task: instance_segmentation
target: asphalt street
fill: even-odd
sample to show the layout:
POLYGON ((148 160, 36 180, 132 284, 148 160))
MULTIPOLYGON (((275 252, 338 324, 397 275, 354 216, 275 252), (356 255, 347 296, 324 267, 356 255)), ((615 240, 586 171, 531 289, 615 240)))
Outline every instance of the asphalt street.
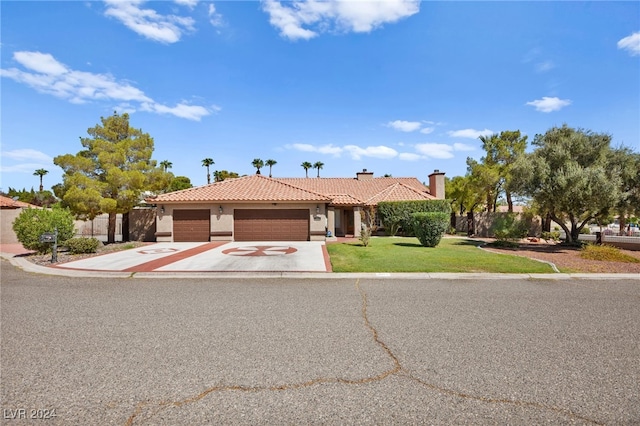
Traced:
POLYGON ((1 260, 1 341, 0 358, 2 424, 126 425, 263 424, 640 424, 640 282, 636 280, 562 279, 400 279, 392 277, 260 278, 153 278, 71 277, 25 272, 1 260))

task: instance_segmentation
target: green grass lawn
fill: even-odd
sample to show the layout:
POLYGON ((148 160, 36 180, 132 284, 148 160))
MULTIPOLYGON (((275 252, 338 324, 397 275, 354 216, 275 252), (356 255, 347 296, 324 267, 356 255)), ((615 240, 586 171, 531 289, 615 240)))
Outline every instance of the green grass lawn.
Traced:
POLYGON ((476 272, 499 273, 553 273, 552 268, 546 264, 522 257, 492 253, 476 248, 483 242, 454 238, 443 238, 437 247, 431 248, 421 246, 417 238, 378 237, 371 239, 368 247, 364 247, 360 242, 352 243, 335 243, 327 244, 332 266, 334 272, 476 272))

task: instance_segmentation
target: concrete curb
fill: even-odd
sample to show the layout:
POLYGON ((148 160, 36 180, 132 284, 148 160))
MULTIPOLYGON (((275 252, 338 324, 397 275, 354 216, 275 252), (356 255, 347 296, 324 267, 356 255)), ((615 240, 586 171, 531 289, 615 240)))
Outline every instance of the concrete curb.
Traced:
POLYGON ((398 279, 429 280, 433 279, 444 280, 498 280, 521 279, 550 280, 556 281, 573 279, 588 280, 635 280, 640 281, 640 274, 626 274, 622 273, 598 274, 581 273, 567 274, 563 273, 543 274, 506 274, 484 273, 342 273, 320 272, 139 272, 135 273, 115 271, 109 272, 99 271, 75 270, 49 267, 37 265, 27 260, 8 253, 0 253, 1 257, 9 260, 13 265, 22 269, 27 272, 49 275, 75 277, 161 279, 189 278, 232 279, 262 278, 295 279, 352 279, 356 278, 373 279, 398 279))

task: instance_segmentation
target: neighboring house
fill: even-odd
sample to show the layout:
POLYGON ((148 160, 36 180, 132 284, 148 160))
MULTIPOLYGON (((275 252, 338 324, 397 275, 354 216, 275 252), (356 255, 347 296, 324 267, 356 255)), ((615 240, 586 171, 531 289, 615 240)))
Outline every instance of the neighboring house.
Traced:
POLYGON ((4 196, 0 195, 0 243, 5 244, 15 244, 19 242, 15 233, 13 230, 13 222, 25 208, 40 208, 38 206, 23 202, 4 196))
POLYGON ((147 198, 147 202, 156 205, 156 238, 158 242, 192 242, 218 240, 229 241, 324 241, 328 236, 360 235, 361 225, 360 211, 367 206, 375 206, 382 201, 444 199, 444 174, 437 170, 429 176, 429 188, 415 178, 374 178, 372 173, 365 170, 352 178, 271 178, 261 175, 251 175, 147 198))

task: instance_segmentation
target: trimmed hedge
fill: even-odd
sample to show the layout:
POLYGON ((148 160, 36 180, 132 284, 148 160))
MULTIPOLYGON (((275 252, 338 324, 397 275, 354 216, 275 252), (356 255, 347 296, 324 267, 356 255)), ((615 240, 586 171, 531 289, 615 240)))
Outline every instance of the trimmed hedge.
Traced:
POLYGON ((68 248, 70 253, 73 254, 96 253, 100 243, 99 239, 93 238, 72 238, 68 240, 65 244, 68 248))
POLYGON ((449 213, 439 212, 420 212, 412 214, 412 224, 415 235, 423 246, 428 247, 436 247, 439 243, 443 235, 449 226, 449 213))
POLYGON ((449 200, 419 200, 413 201, 380 202, 377 207, 378 213, 388 235, 396 235, 401 228, 405 236, 414 236, 412 220, 412 214, 420 212, 442 212, 448 215, 452 212, 449 200))

